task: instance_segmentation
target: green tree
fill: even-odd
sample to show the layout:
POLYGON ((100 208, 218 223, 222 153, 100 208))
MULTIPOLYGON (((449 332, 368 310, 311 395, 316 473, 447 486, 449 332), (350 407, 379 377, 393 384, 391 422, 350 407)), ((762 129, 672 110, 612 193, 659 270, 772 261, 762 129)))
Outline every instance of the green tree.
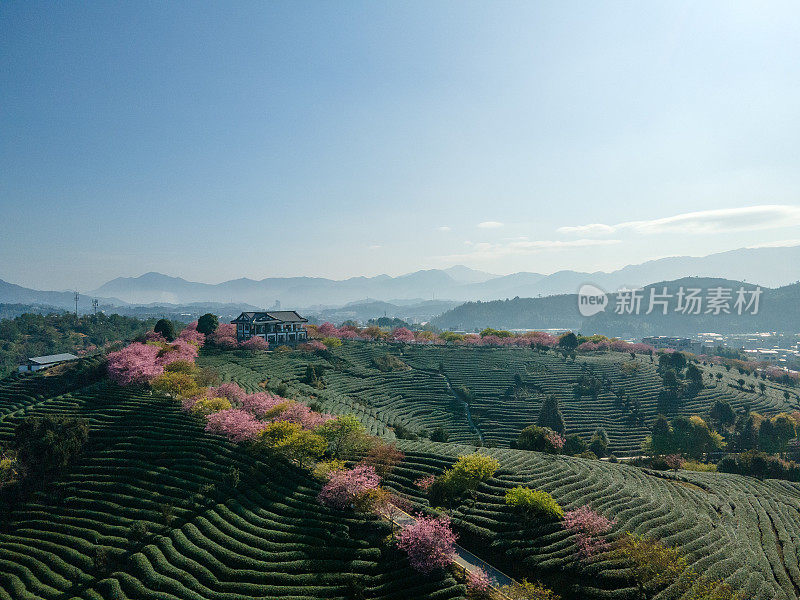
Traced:
POLYGON ((660 414, 657 418, 654 423, 650 440, 650 449, 655 454, 670 454, 677 451, 674 441, 670 424, 666 416, 660 414))
POLYGON ((608 436, 603 428, 597 428, 589 443, 589 450, 595 454, 598 458, 602 458, 608 454, 609 439, 608 436))
POLYGON ((348 456, 359 450, 366 449, 369 443, 363 424, 353 415, 342 415, 328 421, 315 431, 326 440, 328 445, 328 452, 335 457, 348 456))
POLYGON ((710 411, 709 416, 712 422, 718 430, 729 427, 735 423, 736 416, 734 411, 729 402, 717 400, 712 407, 710 411))
POLYGON ((17 427, 14 434, 14 440, 17 451, 17 459, 24 473, 34 478, 49 478, 61 472, 81 453, 88 438, 89 428, 87 420, 70 417, 48 415, 40 417, 27 417, 17 427))
POLYGON ((161 319, 154 325, 154 331, 162 335, 166 340, 170 342, 174 341, 176 337, 176 333, 175 328, 173 324, 170 320, 165 319, 161 319))
POLYGON ((567 352, 571 352, 576 349, 579 344, 577 336, 572 332, 568 332, 561 336, 558 343, 559 347, 567 352))
POLYGON ((541 427, 547 427, 562 435, 565 433, 566 428, 563 416, 559 407, 559 401, 555 395, 548 395, 543 402, 538 416, 537 425, 541 427))
POLYGON ((526 487, 518 486, 506 492, 505 499, 505 504, 512 507, 521 512, 527 517, 532 517, 534 516, 548 520, 559 520, 563 518, 563 509, 553 497, 548 493, 540 490, 536 490, 526 487))
POLYGON ((197 331, 206 335, 213 333, 219 327, 219 320, 217 316, 211 313, 207 313, 198 318, 197 331))
POLYGON ((588 445, 584 439, 578 434, 571 434, 566 436, 562 453, 573 456, 578 455, 588 450, 588 445))

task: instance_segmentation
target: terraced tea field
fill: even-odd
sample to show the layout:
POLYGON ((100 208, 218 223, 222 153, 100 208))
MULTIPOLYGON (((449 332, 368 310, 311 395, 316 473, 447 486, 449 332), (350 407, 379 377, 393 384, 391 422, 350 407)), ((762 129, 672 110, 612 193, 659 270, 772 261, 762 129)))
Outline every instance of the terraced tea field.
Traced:
MULTIPOLYGON (((488 444, 506 448, 525 426, 535 423, 543 399, 548 393, 558 397, 569 433, 579 433, 588 439, 597 427, 604 427, 610 438, 612 451, 618 455, 637 454, 657 413, 657 399, 662 382, 648 356, 637 355, 635 373, 623 374, 622 364, 633 362, 628 354, 611 352, 597 355, 579 355, 574 363, 552 353, 540 354, 530 349, 481 347, 475 348, 347 342, 333 352, 331 361, 297 352, 283 355, 237 356, 228 353, 206 356, 200 361, 218 367, 227 376, 255 389, 263 380, 283 381, 299 395, 314 396, 323 410, 335 413, 358 413, 375 435, 387 435, 387 429, 398 424, 417 432, 441 426, 449 435, 449 441, 471 443, 481 438, 488 444), (587 395, 576 399, 572 389, 582 373, 612 382, 595 399, 587 395), (326 388, 320 391, 301 383, 307 363, 324 368, 326 388), (375 367, 374 359, 390 352, 410 366, 410 370, 385 372, 375 367), (633 420, 629 411, 619 405, 615 391, 622 390, 640 405, 641 420, 633 420), (468 413, 462 400, 455 397, 451 388, 469 388, 468 413), (524 384, 514 393, 506 395, 517 374, 524 384)), ((749 403, 754 411, 770 414, 799 408, 794 390, 789 402, 782 396, 786 388, 768 381, 765 394, 738 389, 739 374, 719 366, 703 366, 706 387, 693 398, 682 400, 674 415, 706 414, 716 400, 727 400, 736 410, 749 403), (709 379, 708 373, 721 373, 721 381, 709 379)))
POLYGON ((306 473, 284 463, 265 464, 223 440, 203 433, 200 421, 181 412, 174 401, 102 382, 49 395, 47 390, 59 387, 40 375, 10 378, 0 382, 0 446, 8 443, 16 424, 23 416, 51 414, 82 416, 90 420, 90 438, 82 459, 49 489, 12 506, 0 523, 0 599, 24 599, 239 600, 284 598, 294 600, 323 598, 462 599, 464 588, 444 573, 424 577, 411 570, 403 556, 382 542, 388 527, 374 518, 358 518, 322 507, 315 499, 320 485, 306 473), (133 523, 145 523, 148 534, 134 539, 129 535, 133 523), (233 469, 240 473, 240 482, 234 486, 233 469))
MULTIPOLYGON (((649 535, 681 548, 696 571, 712 578, 725 579, 748 598, 763 600, 800 598, 800 485, 776 480, 761 481, 736 475, 681 472, 677 475, 649 472, 626 465, 507 449, 484 449, 502 464, 492 479, 480 486, 475 497, 451 511, 463 544, 474 549, 483 558, 513 574, 538 577, 576 598, 636 598, 635 591, 620 569, 620 564, 606 553, 587 566, 579 567, 573 538, 557 523, 524 527, 520 518, 504 504, 505 491, 521 484, 550 492, 566 510, 587 504, 618 522, 610 540, 627 531, 649 535)), ((414 480, 449 467, 460 453, 473 452, 473 448, 441 443, 400 441, 407 458, 392 474, 390 485, 416 503, 427 504, 426 496, 414 485, 414 480)), ((658 598, 674 598, 667 589, 658 598)))

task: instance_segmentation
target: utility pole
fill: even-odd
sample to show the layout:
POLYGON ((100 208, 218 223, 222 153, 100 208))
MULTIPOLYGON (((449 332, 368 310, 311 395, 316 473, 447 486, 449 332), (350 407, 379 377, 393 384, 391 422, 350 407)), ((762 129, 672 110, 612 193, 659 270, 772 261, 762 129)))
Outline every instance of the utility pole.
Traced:
POLYGON ((74 297, 75 305, 75 315, 77 318, 78 314, 78 310, 79 294, 77 290, 76 289, 74 297))
POLYGON ((96 316, 98 308, 99 303, 97 299, 93 299, 92 302, 93 311, 96 316))

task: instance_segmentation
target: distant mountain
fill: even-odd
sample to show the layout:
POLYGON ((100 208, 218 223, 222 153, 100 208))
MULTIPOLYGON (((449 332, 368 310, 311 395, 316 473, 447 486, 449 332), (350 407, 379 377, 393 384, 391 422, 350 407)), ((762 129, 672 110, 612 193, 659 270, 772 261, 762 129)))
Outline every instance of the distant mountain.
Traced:
MULTIPOLYGON (((35 290, 0 280, 0 303, 7 304, 17 304, 40 305, 62 309, 75 309, 75 292, 43 291, 35 290)), ((123 305, 127 303, 115 298, 109 298, 80 294, 78 303, 79 311, 88 311, 91 307, 91 300, 97 298, 103 305, 123 305)))
POLYGON ((283 306, 304 308, 321 305, 332 307, 369 298, 381 301, 397 301, 417 299, 442 299, 466 301, 521 297, 533 297, 574 293, 584 283, 590 282, 610 292, 623 286, 639 287, 655 281, 666 281, 688 276, 718 277, 741 281, 756 282, 768 287, 786 285, 799 280, 800 246, 776 248, 742 249, 699 257, 671 257, 628 266, 616 271, 591 273, 565 270, 546 275, 538 273, 522 272, 504 276, 497 276, 460 265, 446 269, 423 270, 395 277, 384 275, 337 280, 313 277, 280 277, 257 280, 242 278, 215 284, 199 283, 155 273, 148 273, 138 277, 121 277, 108 282, 93 292, 99 296, 121 298, 129 303, 140 304, 156 302, 176 304, 196 302, 245 303, 261 307, 271 307, 279 300, 283 306))
POLYGON ((486 327, 502 329, 569 329, 588 334, 596 333, 627 338, 639 338, 649 335, 678 335, 691 336, 700 332, 741 333, 760 331, 800 332, 800 283, 774 289, 762 288, 757 315, 750 314, 752 309, 739 315, 734 308, 737 289, 744 288, 747 292, 756 287, 746 282, 716 278, 696 278, 692 277, 651 284, 643 288, 639 314, 616 314, 618 294, 610 294, 606 310, 590 317, 584 317, 579 313, 577 293, 537 298, 520 298, 482 302, 468 302, 433 319, 432 324, 444 329, 478 331, 486 327), (701 310, 701 315, 687 314, 677 311, 677 292, 682 288, 700 288, 705 303, 709 289, 720 287, 733 290, 728 314, 706 313, 706 303, 701 310), (671 296, 666 315, 658 304, 648 316, 650 293, 661 294, 664 287, 671 296))

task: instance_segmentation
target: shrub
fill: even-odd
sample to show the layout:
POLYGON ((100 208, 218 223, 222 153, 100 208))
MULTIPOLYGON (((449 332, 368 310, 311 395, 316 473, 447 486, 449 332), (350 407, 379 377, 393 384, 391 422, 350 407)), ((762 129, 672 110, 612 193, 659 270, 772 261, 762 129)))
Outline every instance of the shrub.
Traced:
POLYGON ((408 554, 409 562, 413 568, 423 573, 428 573, 438 568, 443 568, 451 562, 455 549, 456 536, 450 525, 450 520, 447 516, 435 517, 428 517, 418 513, 415 522, 403 528, 398 536, 397 546, 408 554))
POLYGON ((560 520, 564 515, 562 508, 557 502, 549 493, 539 490, 535 490, 526 487, 518 486, 506 492, 505 499, 506 505, 510 506, 522 512, 528 516, 535 516, 547 520, 560 520))
POLYGON ((560 596, 557 595, 552 591, 538 583, 533 583, 523 579, 521 583, 517 583, 502 587, 501 592, 508 598, 512 600, 560 600, 560 596))
POLYGON ((398 372, 409 371, 411 368, 404 362, 396 356, 387 352, 386 354, 373 358, 373 365, 379 370, 385 372, 398 372))

